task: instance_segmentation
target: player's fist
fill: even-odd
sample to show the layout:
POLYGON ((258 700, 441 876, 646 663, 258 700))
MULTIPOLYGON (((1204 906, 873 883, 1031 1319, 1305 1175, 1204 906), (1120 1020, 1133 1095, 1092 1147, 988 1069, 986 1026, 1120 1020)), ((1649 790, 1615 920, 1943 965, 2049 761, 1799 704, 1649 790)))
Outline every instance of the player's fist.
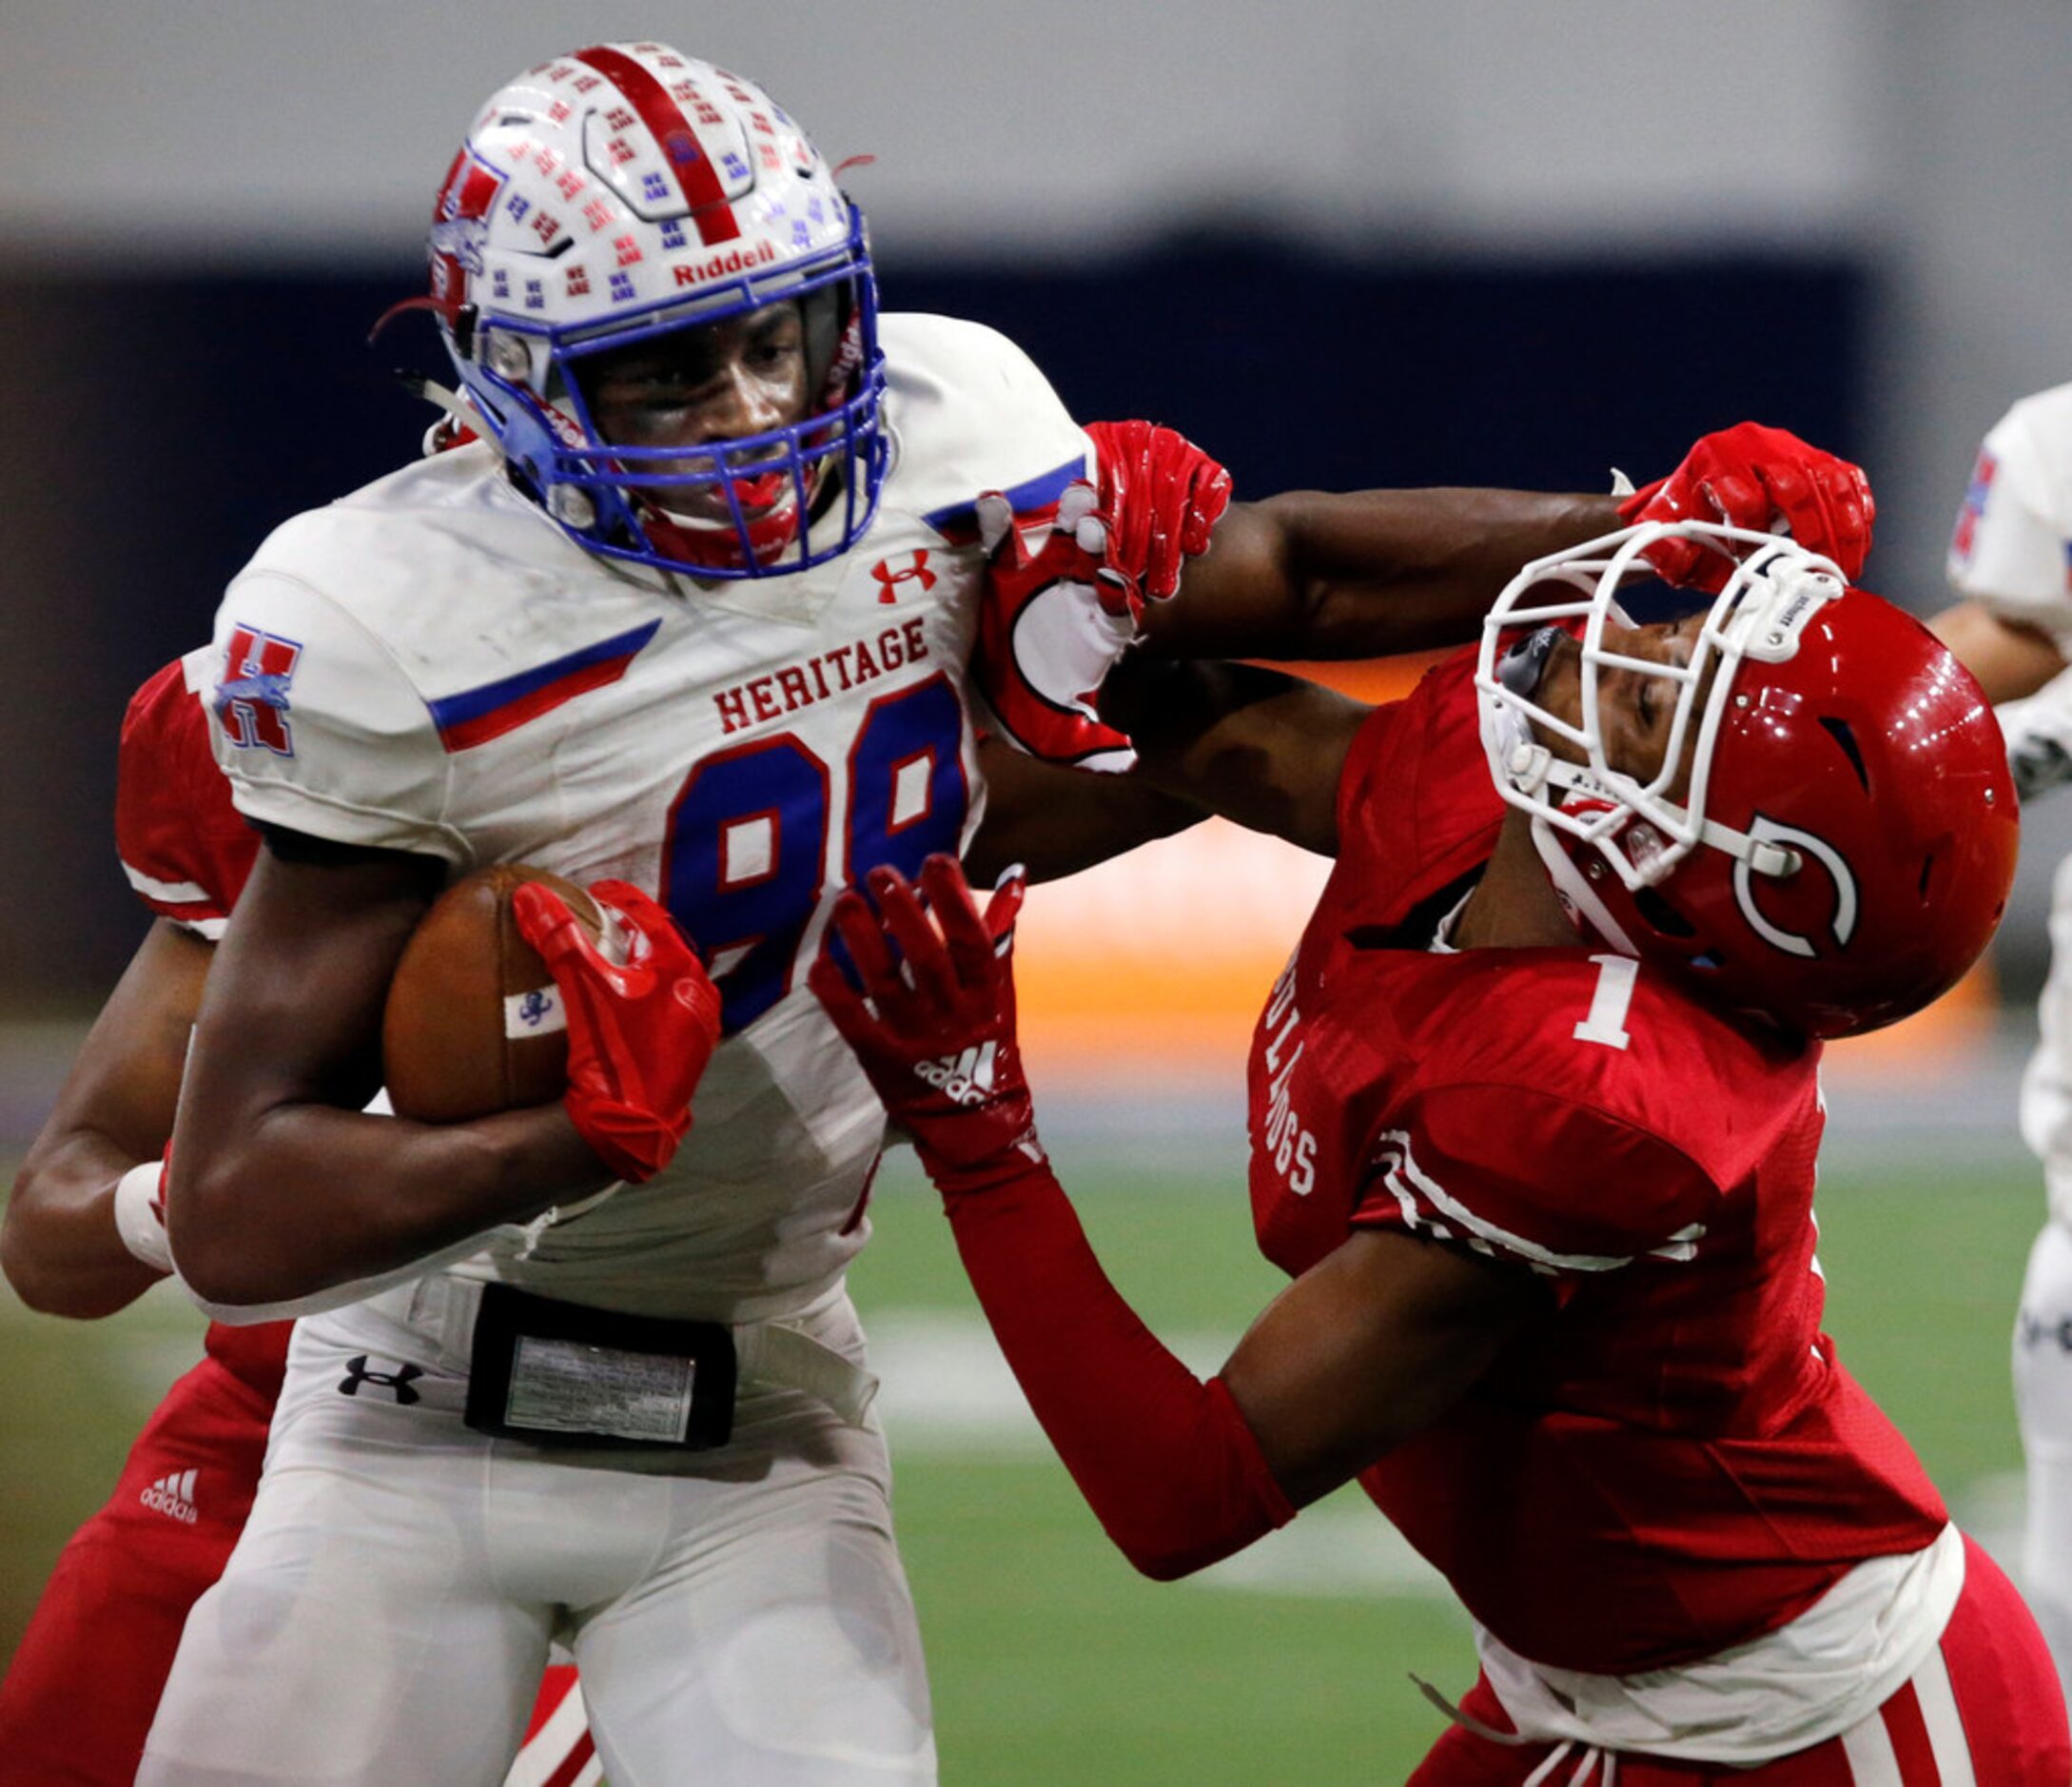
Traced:
POLYGON ((980 539, 989 555, 970 667, 975 684, 1007 739, 1031 756, 1100 769, 1125 769, 1134 757, 1127 737, 1100 720, 1096 699, 1106 675, 1135 638, 1145 603, 1176 595, 1185 559, 1203 552, 1230 500, 1230 477, 1222 465, 1176 432, 1143 421, 1088 425, 1098 462, 1097 479, 1073 481, 1051 510, 1020 516, 1001 492, 983 495, 976 507, 980 539))
MULTIPOLYGON (((1800 544, 1835 561, 1849 583, 1856 582, 1871 544, 1875 504, 1866 474, 1855 464, 1817 449, 1788 431, 1749 422, 1700 438, 1675 471, 1626 499, 1618 511, 1625 522, 1700 520, 1762 531, 1788 530, 1800 544)), ((1716 592, 1730 570, 1718 554, 1692 540, 1666 540, 1650 548, 1647 557, 1668 582, 1716 592)))
POLYGON ((1177 431, 1142 421, 1090 423, 1085 430, 1095 445, 1099 467, 1096 507, 1080 525, 1080 543, 1100 554, 1099 581, 1105 602, 1122 601, 1134 619, 1145 601, 1168 599, 1178 592, 1183 560, 1205 552, 1215 527, 1229 504, 1232 484, 1226 468, 1177 431), (1098 545, 1088 532, 1089 525, 1100 530, 1098 545))
POLYGON ((892 868, 879 868, 866 877, 870 899, 851 888, 838 899, 823 952, 810 972, 810 985, 856 1055, 891 1119, 909 1130, 931 1177, 946 1195, 983 1188, 997 1180, 1003 1164, 1013 1169, 1042 1157, 1019 1052, 1011 964, 1011 927, 1025 891, 1018 871, 1004 881, 982 914, 955 859, 938 854, 927 859, 917 888, 892 868), (850 959, 847 971, 833 952, 837 937, 850 959))
POLYGON ((720 996, 691 945, 657 903, 629 882, 606 880, 588 889, 625 946, 622 963, 603 954, 565 902, 544 886, 529 882, 513 890, 511 910, 521 933, 542 958, 563 997, 568 1018, 569 1087, 563 1102, 578 1131, 615 1174, 627 1181, 641 1182, 667 1166, 691 1126, 691 1099, 718 1039, 720 996))

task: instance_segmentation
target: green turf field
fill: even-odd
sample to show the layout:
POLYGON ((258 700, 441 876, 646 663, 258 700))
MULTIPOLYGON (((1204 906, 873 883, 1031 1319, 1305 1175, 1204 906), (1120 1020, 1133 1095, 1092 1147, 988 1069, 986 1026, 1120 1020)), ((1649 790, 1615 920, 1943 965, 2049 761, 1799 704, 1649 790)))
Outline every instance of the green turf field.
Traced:
MULTIPOLYGON (((1388 1783, 1401 1780, 1439 1726, 1405 1673, 1414 1670, 1457 1692, 1473 1676, 1466 1621, 1357 1498, 1334 1497, 1252 1556, 1182 1585, 1144 1583, 1114 1553, 1003 1386, 933 1203, 906 1168, 890 1173, 878 1204, 878 1236, 853 1274, 857 1298, 875 1334, 897 1466, 897 1515, 930 1657, 944 1777, 952 1782, 1388 1783)), ((1906 1428, 1960 1510, 1997 1542, 2019 1456, 2006 1377, 2007 1333, 2023 1259, 2043 1205, 2030 1168, 2011 1158, 1984 1168, 1828 1172, 1819 1198, 1831 1327, 1844 1357, 1906 1428)), ((0 1293, 0 1651, 10 1652, 56 1547, 110 1485, 127 1443, 163 1386, 197 1353, 198 1319, 162 1292, 117 1320, 86 1327, 32 1317, 0 1293)), ((1197 1364, 1210 1367, 1276 1283, 1252 1249, 1238 1175, 1144 1171, 1096 1189, 1098 1155, 1064 1146, 1060 1168, 1117 1283, 1197 1364)))

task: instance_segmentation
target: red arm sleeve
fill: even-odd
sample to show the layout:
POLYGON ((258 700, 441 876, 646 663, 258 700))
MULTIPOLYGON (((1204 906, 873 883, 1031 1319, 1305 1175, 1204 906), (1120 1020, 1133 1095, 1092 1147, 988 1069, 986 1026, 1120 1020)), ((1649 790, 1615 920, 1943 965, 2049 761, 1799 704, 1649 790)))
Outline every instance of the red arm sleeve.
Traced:
POLYGON ((946 1204, 963 1263, 1006 1357, 1045 1431, 1105 1530, 1137 1569, 1159 1581, 1183 1576, 1227 1556, 1292 1519, 1297 1511, 1271 1475, 1257 1442, 1220 1376, 1202 1384, 1162 1345, 1108 1281, 1048 1164, 1039 1160, 979 1194, 948 1197, 946 1204))

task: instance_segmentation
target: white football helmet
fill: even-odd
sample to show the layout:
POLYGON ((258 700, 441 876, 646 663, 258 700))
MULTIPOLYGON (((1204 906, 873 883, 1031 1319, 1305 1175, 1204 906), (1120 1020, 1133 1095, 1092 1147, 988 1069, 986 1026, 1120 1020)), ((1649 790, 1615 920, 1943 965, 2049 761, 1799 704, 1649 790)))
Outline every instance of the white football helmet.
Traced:
POLYGON ((465 423, 494 440, 518 485, 587 550, 711 579, 782 575, 848 551, 874 515, 888 455, 875 294, 864 222, 800 128, 755 85, 653 42, 594 46, 538 66, 497 91, 479 114, 440 187, 430 233, 431 301, 466 397, 465 423), (808 349, 809 415, 743 439, 682 447, 611 445, 595 427, 579 374, 593 356, 789 302, 798 304, 808 349))

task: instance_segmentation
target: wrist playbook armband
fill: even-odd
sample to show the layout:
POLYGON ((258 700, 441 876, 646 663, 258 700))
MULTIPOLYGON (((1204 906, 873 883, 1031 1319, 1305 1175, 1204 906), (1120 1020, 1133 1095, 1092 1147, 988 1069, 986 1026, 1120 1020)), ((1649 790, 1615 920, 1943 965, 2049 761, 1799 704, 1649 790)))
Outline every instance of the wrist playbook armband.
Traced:
POLYGON ((133 1166, 117 1181, 112 1206, 115 1227, 127 1249, 143 1264, 168 1274, 174 1269, 163 1214, 162 1187, 165 1162, 157 1158, 133 1166))

